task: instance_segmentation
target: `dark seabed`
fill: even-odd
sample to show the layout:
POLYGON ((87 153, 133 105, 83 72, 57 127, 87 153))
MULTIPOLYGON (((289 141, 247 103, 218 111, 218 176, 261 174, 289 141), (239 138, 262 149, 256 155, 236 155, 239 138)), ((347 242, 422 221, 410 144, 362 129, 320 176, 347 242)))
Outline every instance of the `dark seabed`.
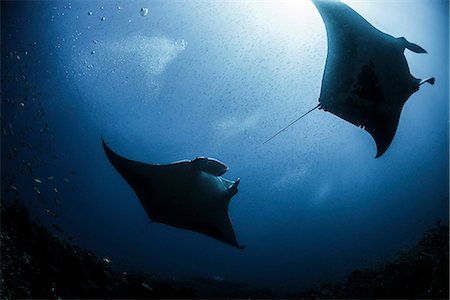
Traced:
POLYGON ((372 137, 363 130, 323 110, 316 110, 268 143, 262 143, 291 121, 317 105, 327 52, 327 39, 324 24, 312 1, 1 1, 1 298, 275 298, 448 298, 449 138, 449 1, 343 1, 377 28, 396 37, 404 37, 427 50, 428 55, 405 51, 411 74, 418 78, 436 77, 435 85, 423 85, 404 105, 394 140, 384 155, 375 159, 376 147, 372 137), (241 250, 199 233, 150 222, 134 191, 108 161, 100 141, 102 136, 113 150, 128 158, 149 163, 162 164, 204 156, 219 159, 230 168, 223 177, 232 180, 240 178, 239 191, 230 201, 229 212, 238 242, 246 246, 241 250))

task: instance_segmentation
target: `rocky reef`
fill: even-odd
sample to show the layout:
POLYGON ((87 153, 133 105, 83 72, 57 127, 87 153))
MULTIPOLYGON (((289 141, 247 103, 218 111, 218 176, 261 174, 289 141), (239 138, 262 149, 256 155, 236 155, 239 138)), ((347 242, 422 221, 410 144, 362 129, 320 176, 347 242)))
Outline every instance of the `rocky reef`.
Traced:
POLYGON ((140 272, 124 272, 113 267, 108 259, 96 257, 94 253, 81 248, 50 234, 46 228, 31 220, 27 209, 19 203, 6 206, 2 202, 1 215, 1 262, 0 299, 33 298, 46 298, 50 299, 65 298, 190 298, 295 298, 303 299, 320 298, 423 298, 448 299, 449 265, 449 235, 448 224, 437 223, 435 227, 429 230, 415 248, 399 254, 396 260, 387 262, 372 269, 352 271, 345 282, 324 284, 318 288, 289 295, 277 295, 269 289, 256 289, 240 283, 234 283, 222 278, 194 278, 190 281, 178 282, 171 280, 166 280, 140 272))
POLYGON ((155 279, 142 273, 129 274, 113 270, 108 259, 100 259, 91 252, 80 248, 51 235, 44 227, 30 221, 27 210, 22 205, 17 204, 7 207, 2 207, 1 215, 2 219, 1 238, 1 299, 28 298, 168 298, 192 298, 198 296, 194 290, 177 286, 171 283, 155 279))
POLYGON ((419 242, 414 248, 407 251, 400 252, 395 260, 383 263, 373 268, 353 271, 347 277, 346 281, 339 283, 327 283, 318 288, 296 294, 290 297, 313 299, 323 298, 330 299, 352 299, 356 298, 375 299, 385 298, 392 299, 410 299, 414 298, 425 299, 449 299, 449 224, 442 224, 438 221, 434 227, 427 231, 419 242))

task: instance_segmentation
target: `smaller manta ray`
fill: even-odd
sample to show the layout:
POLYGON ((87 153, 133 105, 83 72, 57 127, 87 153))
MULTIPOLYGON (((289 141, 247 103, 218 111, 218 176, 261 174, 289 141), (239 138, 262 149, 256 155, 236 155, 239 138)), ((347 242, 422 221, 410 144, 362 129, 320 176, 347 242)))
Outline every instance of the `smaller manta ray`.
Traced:
POLYGON ((265 142, 267 142, 312 111, 318 108, 331 113, 353 124, 366 130, 375 140, 377 147, 376 157, 380 157, 389 148, 397 129, 402 109, 409 97, 418 90, 420 85, 424 83, 434 84, 434 78, 421 81, 410 74, 408 64, 404 55, 404 50, 408 49, 416 53, 427 53, 422 47, 407 41, 404 37, 396 38, 377 29, 347 5, 337 0, 312 0, 319 12, 324 22, 327 34, 328 48, 319 101, 318 105, 292 122, 265 142))
POLYGON ((229 202, 236 193, 240 180, 230 181, 221 176, 229 169, 226 165, 219 161, 211 158, 199 157, 193 160, 186 160, 164 165, 148 164, 128 159, 120 156, 111 150, 102 139, 103 147, 108 158, 111 163, 133 189, 149 217, 153 221, 201 233, 233 246, 243 249, 245 247, 238 244, 230 219, 228 211, 229 202))

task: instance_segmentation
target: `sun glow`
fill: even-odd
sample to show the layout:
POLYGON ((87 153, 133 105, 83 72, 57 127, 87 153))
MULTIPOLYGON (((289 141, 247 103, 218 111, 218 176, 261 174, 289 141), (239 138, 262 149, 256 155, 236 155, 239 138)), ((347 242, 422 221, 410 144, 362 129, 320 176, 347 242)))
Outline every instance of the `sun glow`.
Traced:
POLYGON ((299 30, 300 25, 309 27, 308 24, 319 16, 313 4, 310 0, 281 0, 279 1, 258 1, 252 2, 256 7, 257 10, 265 20, 268 23, 275 28, 286 30, 299 30))

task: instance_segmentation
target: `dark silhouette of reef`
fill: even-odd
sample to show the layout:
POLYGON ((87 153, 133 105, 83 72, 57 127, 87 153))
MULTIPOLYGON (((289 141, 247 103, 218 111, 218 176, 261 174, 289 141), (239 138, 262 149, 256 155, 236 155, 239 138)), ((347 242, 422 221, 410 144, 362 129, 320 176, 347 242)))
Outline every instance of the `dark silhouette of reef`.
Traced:
POLYGON ((167 281, 157 280, 142 273, 129 274, 116 271, 111 267, 109 262, 98 258, 91 252, 80 248, 51 235, 46 228, 30 221, 27 209, 21 205, 15 204, 8 207, 2 207, 1 216, 2 223, 1 232, 1 299, 30 298, 47 298, 52 299, 59 298, 193 298, 198 296, 193 289, 181 287, 167 281))
MULTIPOLYGON (((50 234, 46 228, 31 220, 28 211, 22 204, 5 205, 2 200, 1 217, 1 262, 0 299, 33 298, 135 298, 281 298, 269 289, 259 289, 250 287, 245 284, 236 283, 220 278, 194 278, 190 281, 178 282, 171 280, 166 280, 140 272, 123 272, 115 269, 107 259, 100 259, 90 252, 50 234)), ((438 224, 427 232, 417 246, 409 251, 401 253, 395 261, 388 262, 373 269, 352 271, 345 283, 333 283, 323 284, 320 288, 285 296, 289 298, 421 298, 437 298, 448 299, 449 288, 448 257, 449 235, 448 224, 438 224)))
POLYGON ((348 276, 346 281, 342 283, 330 283, 324 284, 319 288, 290 296, 294 298, 321 299, 353 299, 357 298, 376 299, 449 299, 449 224, 441 224, 439 220, 434 227, 427 231, 417 245, 412 250, 400 252, 394 261, 386 262, 374 268, 353 271, 348 276))
POLYGON ((96 257, 94 253, 81 248, 50 234, 46 228, 30 220, 29 211, 21 204, 5 205, 2 200, 1 217, 1 258, 0 299, 44 298, 48 299, 67 298, 125 298, 129 299, 150 298, 156 299, 167 298, 234 298, 243 297, 250 298, 272 298, 273 294, 267 289, 255 289, 243 284, 234 283, 224 279, 196 278, 183 282, 177 282, 173 280, 166 280, 140 272, 123 272, 115 269, 109 260, 96 257))

